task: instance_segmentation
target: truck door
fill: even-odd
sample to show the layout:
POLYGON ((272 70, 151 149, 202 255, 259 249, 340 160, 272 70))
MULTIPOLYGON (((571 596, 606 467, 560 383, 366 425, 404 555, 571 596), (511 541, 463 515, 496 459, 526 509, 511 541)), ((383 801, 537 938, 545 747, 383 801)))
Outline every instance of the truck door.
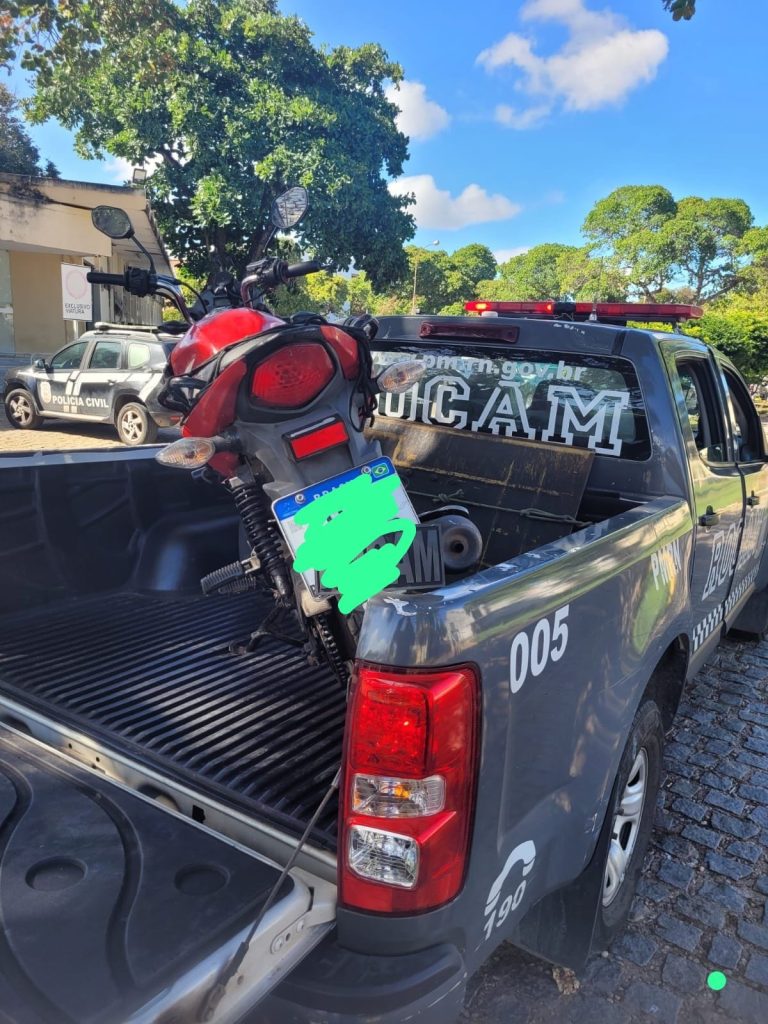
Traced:
POLYGON ((71 382, 74 373, 79 369, 89 341, 79 341, 61 350, 52 357, 45 371, 41 371, 38 380, 38 400, 43 411, 54 413, 74 413, 78 411, 74 403, 70 404, 71 382))
POLYGON ((744 507, 743 477, 731 454, 730 441, 713 358, 708 351, 677 353, 670 367, 680 422, 689 462, 693 502, 695 538, 691 590, 692 633, 691 660, 699 666, 720 639, 725 610, 725 604, 730 592, 738 557, 744 507))
POLYGON ((768 523, 768 466, 763 428, 745 384, 733 366, 723 359, 718 359, 721 380, 732 436, 732 448, 743 482, 745 498, 744 520, 740 547, 732 587, 725 606, 726 627, 731 626, 744 602, 752 592, 763 553, 768 523))
POLYGON ((111 418, 112 398, 115 386, 124 375, 122 371, 123 343, 118 339, 96 341, 90 355, 76 381, 75 386, 77 392, 78 412, 82 415, 104 420, 111 418))

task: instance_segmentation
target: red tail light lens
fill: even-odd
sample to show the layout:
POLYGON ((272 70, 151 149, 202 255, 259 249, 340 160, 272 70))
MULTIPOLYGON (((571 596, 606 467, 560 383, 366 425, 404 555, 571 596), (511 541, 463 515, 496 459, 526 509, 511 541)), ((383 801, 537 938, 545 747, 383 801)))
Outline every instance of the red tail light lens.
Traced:
POLYGON ((336 418, 330 422, 326 421, 318 426, 313 426, 305 431, 288 436, 287 440, 295 458, 298 461, 348 442, 349 438, 346 428, 341 419, 336 418))
POLYGON ((348 710, 346 759, 341 810, 339 864, 340 901, 347 907, 380 912, 411 912, 429 910, 453 898, 461 888, 465 871, 475 789, 478 736, 478 682, 473 669, 466 667, 407 673, 360 666, 348 710))
POLYGON ((320 327, 320 332, 324 338, 333 348, 338 358, 346 379, 351 380, 355 379, 359 372, 359 359, 357 341, 344 331, 332 325, 324 325, 320 327))
POLYGON ((303 343, 287 346, 274 353, 256 367, 251 382, 251 394, 265 405, 287 408, 303 406, 313 400, 330 382, 334 375, 334 366, 330 357, 321 344, 303 343))

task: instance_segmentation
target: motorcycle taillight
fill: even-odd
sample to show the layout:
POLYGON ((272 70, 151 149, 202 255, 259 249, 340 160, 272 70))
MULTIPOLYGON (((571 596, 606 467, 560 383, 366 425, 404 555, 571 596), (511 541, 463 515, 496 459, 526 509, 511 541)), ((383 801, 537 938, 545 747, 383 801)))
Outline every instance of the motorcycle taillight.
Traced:
POLYGON ((332 380, 335 370, 332 360, 321 344, 311 343, 300 343, 282 348, 263 361, 255 368, 251 381, 251 394, 265 405, 288 408, 304 406, 316 397, 332 380))

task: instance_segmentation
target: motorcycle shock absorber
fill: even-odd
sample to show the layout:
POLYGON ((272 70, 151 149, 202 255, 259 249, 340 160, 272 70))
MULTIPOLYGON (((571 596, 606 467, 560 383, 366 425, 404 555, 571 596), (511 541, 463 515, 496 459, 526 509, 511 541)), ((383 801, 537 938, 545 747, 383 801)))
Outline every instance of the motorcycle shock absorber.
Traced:
POLYGON ((270 519, 270 509, 265 495, 259 482, 239 483, 231 487, 233 499, 243 524, 247 539, 267 576, 281 601, 285 601, 293 593, 277 531, 270 519))

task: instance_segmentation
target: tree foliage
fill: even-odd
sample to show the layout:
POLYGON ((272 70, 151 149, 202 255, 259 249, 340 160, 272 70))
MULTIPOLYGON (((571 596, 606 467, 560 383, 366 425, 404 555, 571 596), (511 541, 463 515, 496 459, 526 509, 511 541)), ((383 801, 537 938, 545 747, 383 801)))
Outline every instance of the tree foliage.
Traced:
POLYGON ((41 167, 39 150, 34 144, 22 120, 17 113, 19 106, 17 99, 6 87, 0 84, 0 172, 28 175, 34 177, 59 177, 58 172, 54 164, 48 161, 41 167))
POLYGON ((482 280, 478 289, 479 297, 493 301, 519 301, 552 299, 559 301, 617 300, 626 297, 626 283, 623 275, 605 264, 604 260, 592 257, 588 249, 555 243, 546 243, 534 247, 510 259, 499 268, 500 276, 492 280, 482 280))
POLYGON ((665 9, 671 12, 674 21, 678 21, 682 19, 689 20, 693 17, 696 11, 696 0, 663 0, 663 5, 665 9))
POLYGON ((405 250, 408 261, 408 273, 402 277, 396 289, 388 295, 380 296, 373 301, 377 312, 398 313, 403 314, 411 312, 414 300, 414 279, 416 287, 415 306, 422 313, 438 313, 450 310, 477 296, 478 282, 489 275, 495 275, 497 266, 494 256, 487 246, 475 243, 457 249, 452 255, 444 251, 415 246, 407 246, 405 250))
POLYGON ((768 373, 768 314, 751 311, 733 309, 708 312, 699 320, 688 324, 685 329, 685 333, 700 338, 728 355, 747 378, 759 379, 768 373))
POLYGON ((609 267, 624 274, 631 293, 647 301, 659 301, 672 297, 673 286, 687 288, 691 301, 697 303, 711 301, 743 284, 747 256, 744 240, 752 225, 752 214, 747 204, 739 199, 687 197, 677 201, 665 187, 653 186, 623 186, 596 203, 585 220, 583 230, 593 253, 602 255, 609 267))
POLYGON ((296 235, 300 244, 343 269, 353 260, 380 286, 402 277, 406 267, 401 245, 414 232, 407 199, 389 194, 386 177, 400 175, 408 144, 394 123, 397 110, 385 97, 385 83, 402 79, 402 71, 377 44, 319 50, 301 19, 280 15, 275 0, 99 0, 11 2, 9 15, 0 22, 0 59, 18 55, 33 78, 34 94, 28 108, 33 121, 54 117, 76 133, 76 148, 83 157, 99 157, 107 152, 154 168, 147 183, 158 222, 170 248, 195 274, 221 266, 241 273, 265 228, 272 199, 286 186, 303 183, 310 191, 310 208, 296 235))

